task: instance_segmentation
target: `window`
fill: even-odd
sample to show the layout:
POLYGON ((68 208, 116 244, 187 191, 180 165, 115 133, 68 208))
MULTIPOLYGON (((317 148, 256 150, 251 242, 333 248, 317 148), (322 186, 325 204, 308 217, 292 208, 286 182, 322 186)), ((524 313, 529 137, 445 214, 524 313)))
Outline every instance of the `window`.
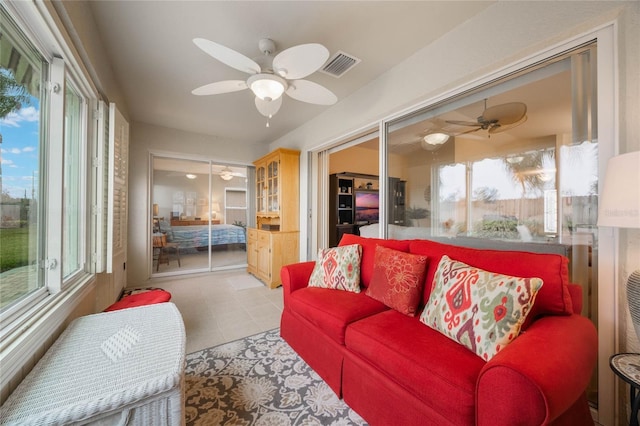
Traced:
MULTIPOLYGON (((52 52, 55 37, 48 33, 51 43, 40 43, 46 35, 42 31, 36 36, 20 29, 34 29, 27 25, 18 25, 11 14, 15 5, 0 6, 0 142, 1 152, 0 187, 2 196, 0 202, 0 321, 3 332, 11 330, 23 319, 22 314, 37 303, 65 290, 72 284, 90 276, 88 261, 90 187, 87 183, 88 165, 87 137, 88 119, 87 97, 76 80, 66 73, 69 64, 59 57, 62 52, 52 52)), ((27 13, 38 13, 30 9, 27 13)))
POLYGON ((47 73, 47 63, 4 12, 0 9, 0 52, 0 90, 0 145, 1 149, 0 180, 1 201, 0 212, 0 310, 4 311, 10 306, 35 294, 44 287, 43 275, 38 267, 39 260, 43 258, 42 222, 43 198, 41 183, 41 164, 45 139, 47 99, 43 90, 47 73))
POLYGON ((82 99, 72 88, 68 81, 65 99, 65 123, 64 166, 64 203, 63 226, 63 277, 67 278, 82 267, 82 259, 81 254, 83 229, 81 217, 83 196, 82 185, 82 147, 81 141, 82 133, 82 99))
POLYGON ((225 222, 229 224, 237 224, 241 226, 246 226, 247 220, 247 193, 246 189, 240 188, 225 188, 225 222))

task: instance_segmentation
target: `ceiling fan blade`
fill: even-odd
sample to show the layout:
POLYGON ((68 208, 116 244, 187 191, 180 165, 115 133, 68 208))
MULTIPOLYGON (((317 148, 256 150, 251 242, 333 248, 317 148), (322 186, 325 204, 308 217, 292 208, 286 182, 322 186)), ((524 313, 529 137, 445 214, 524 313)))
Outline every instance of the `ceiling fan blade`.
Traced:
POLYGON ((489 129, 488 132, 490 134, 500 133, 516 127, 522 124, 527 121, 527 117, 526 115, 523 117, 518 121, 514 123, 508 124, 501 124, 501 122, 500 122, 489 129))
POLYGON ((276 114, 279 110, 281 106, 282 102, 282 96, 274 100, 269 101, 261 99, 256 96, 255 99, 255 104, 258 111, 264 116, 269 118, 276 114))
POLYGON ((261 72, 261 67, 253 60, 238 52, 227 47, 203 38, 196 38, 192 40, 196 45, 206 53, 223 63, 231 67, 249 74, 256 74, 261 72))
POLYGON ((483 112, 482 117, 483 121, 488 122, 493 122, 491 121, 499 122, 501 126, 508 125, 516 123, 524 117, 527 111, 526 104, 519 102, 513 102, 494 106, 488 108, 483 112))
POLYGON ((299 101, 321 105, 332 105, 337 102, 337 98, 334 93, 319 84, 306 80, 295 80, 290 82, 289 83, 289 87, 286 91, 287 95, 299 101))
POLYGON ((467 130, 463 132, 459 133, 456 133, 455 136, 459 136, 467 134, 476 132, 482 129, 482 127, 480 126, 475 127, 477 128, 467 130))
POLYGON ((281 52, 273 60, 273 68, 274 72, 284 78, 291 80, 301 79, 311 74, 316 71, 326 62, 329 57, 329 52, 327 48, 320 44, 316 43, 304 44, 292 47, 281 52))
POLYGON ((468 126, 481 127, 481 124, 480 124, 476 122, 463 121, 457 120, 446 120, 446 123, 461 126, 468 126))
POLYGON ((226 80, 208 84, 197 88, 192 91, 192 94, 201 96, 206 95, 213 95, 218 94, 229 93, 243 90, 248 88, 246 82, 242 80, 226 80))

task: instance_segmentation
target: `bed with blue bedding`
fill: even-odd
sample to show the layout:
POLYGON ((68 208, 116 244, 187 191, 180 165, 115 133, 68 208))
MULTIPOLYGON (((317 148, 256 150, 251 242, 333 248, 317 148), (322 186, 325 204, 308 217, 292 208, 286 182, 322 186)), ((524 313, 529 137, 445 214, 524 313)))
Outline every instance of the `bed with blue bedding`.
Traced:
POLYGON ((239 226, 224 224, 212 224, 210 230, 208 225, 176 226, 172 226, 162 232, 166 232, 168 242, 177 243, 181 249, 187 249, 211 246, 219 246, 235 244, 241 245, 246 249, 246 242, 245 229, 239 226), (211 232, 211 242, 209 239, 209 232, 211 232))

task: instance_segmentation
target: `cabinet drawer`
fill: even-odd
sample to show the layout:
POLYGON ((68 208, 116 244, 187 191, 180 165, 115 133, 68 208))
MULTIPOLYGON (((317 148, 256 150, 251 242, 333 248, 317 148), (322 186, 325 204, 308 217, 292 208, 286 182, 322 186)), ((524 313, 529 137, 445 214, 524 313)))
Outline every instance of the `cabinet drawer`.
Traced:
POLYGON ((248 228, 248 234, 247 232, 248 238, 248 239, 253 240, 257 240, 257 237, 258 233, 256 229, 252 228, 248 228))
POLYGON ((258 240, 259 242, 268 243, 270 239, 270 234, 267 232, 259 232, 258 235, 258 240))

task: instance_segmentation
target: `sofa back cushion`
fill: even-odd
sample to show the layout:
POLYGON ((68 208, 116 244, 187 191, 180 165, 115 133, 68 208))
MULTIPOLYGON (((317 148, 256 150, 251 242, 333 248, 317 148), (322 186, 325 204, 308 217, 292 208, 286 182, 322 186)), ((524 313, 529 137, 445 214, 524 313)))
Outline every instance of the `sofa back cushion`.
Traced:
POLYGON ((368 288, 373 275, 376 247, 379 245, 388 248, 405 252, 409 252, 410 241, 400 240, 389 240, 373 238, 366 238, 353 234, 344 234, 341 239, 339 246, 342 246, 354 244, 360 244, 362 248, 361 265, 361 287, 368 288))
POLYGON ((435 272, 442 256, 446 255, 455 260, 492 272, 526 278, 536 277, 541 278, 544 284, 538 293, 531 312, 522 328, 526 329, 533 320, 541 315, 552 314, 569 315, 573 313, 572 299, 569 290, 568 259, 560 255, 513 251, 483 250, 457 246, 425 240, 412 240, 410 246, 410 252, 428 256, 429 260, 423 297, 423 304, 427 303, 432 289, 435 272))

